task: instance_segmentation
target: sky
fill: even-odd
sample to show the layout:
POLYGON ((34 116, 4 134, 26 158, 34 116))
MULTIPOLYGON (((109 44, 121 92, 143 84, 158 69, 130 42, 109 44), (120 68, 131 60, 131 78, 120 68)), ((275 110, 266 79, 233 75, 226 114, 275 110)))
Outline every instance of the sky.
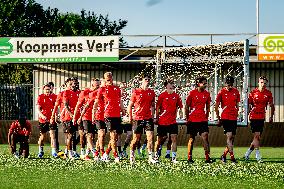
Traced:
MULTIPOLYGON (((128 21, 127 26, 122 30, 122 34, 126 35, 173 34, 206 34, 213 33, 217 34, 244 33, 256 33, 256 0, 102 0, 34 0, 45 8, 58 8, 61 13, 71 12, 78 13, 83 9, 94 12, 97 14, 108 15, 111 20, 123 19, 128 21)), ((284 0, 259 0, 260 4, 259 13, 259 33, 284 33, 284 26, 282 18, 282 14, 284 5, 284 0)), ((210 38, 209 36, 196 39, 200 41, 205 40, 207 43, 210 38)), ((144 39, 144 43, 151 42, 152 38, 144 39)), ((221 39, 214 37, 213 42, 221 39)), ((181 37, 176 40, 185 40, 181 37)), ((247 38, 243 36, 237 36, 241 38, 247 38)))

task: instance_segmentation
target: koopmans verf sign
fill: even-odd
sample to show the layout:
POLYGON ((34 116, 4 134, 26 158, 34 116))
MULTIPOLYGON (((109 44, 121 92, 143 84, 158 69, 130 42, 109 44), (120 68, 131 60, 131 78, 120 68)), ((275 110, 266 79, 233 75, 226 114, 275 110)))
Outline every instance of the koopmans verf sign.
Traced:
POLYGON ((118 36, 105 36, 95 37, 31 37, 23 38, 17 37, 13 38, 5 37, 0 38, 0 62, 11 63, 35 63, 44 62, 48 63, 65 62, 109 62, 118 61, 119 57, 119 40, 118 36))
POLYGON ((258 60, 272 61, 279 60, 284 60, 284 34, 259 34, 258 39, 258 60))

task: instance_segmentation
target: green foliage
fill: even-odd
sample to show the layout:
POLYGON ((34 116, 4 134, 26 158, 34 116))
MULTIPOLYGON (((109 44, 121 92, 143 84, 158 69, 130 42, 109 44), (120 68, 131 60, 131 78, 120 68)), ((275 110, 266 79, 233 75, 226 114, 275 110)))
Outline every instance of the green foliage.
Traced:
MULTIPOLYGON (((124 160, 118 164, 112 162, 106 163, 92 161, 72 160, 52 159, 49 154, 50 148, 46 144, 45 151, 47 159, 39 159, 35 158, 37 149, 36 145, 31 147, 32 154, 30 159, 16 159, 9 155, 7 150, 7 146, 2 145, 0 148, 0 181, 2 188, 13 188, 17 187, 26 188, 53 188, 57 187, 68 188, 93 188, 98 185, 101 188, 232 188, 283 188, 284 160, 283 148, 262 148, 264 159, 264 163, 259 164, 255 161, 246 162, 239 158, 237 164, 229 163, 223 165, 220 161, 210 164, 205 164, 203 158, 203 150, 200 146, 194 149, 194 156, 196 160, 194 164, 187 164, 183 157, 186 157, 186 147, 178 147, 179 164, 173 164, 162 158, 161 163, 154 165, 148 164, 147 159, 137 160, 136 165, 130 165, 128 160, 124 160)), ((218 158, 217 154, 222 153, 223 148, 213 148, 210 150, 214 153, 213 157, 218 158)), ((245 152, 246 148, 236 148, 236 152, 241 156, 245 152)))
MULTIPOLYGON (((0 0, 0 37, 46 37, 69 36, 93 36, 116 35, 120 35, 122 29, 126 26, 127 22, 126 20, 110 21, 108 16, 98 15, 93 12, 87 12, 82 9, 81 14, 69 13, 60 13, 57 8, 52 9, 52 8, 45 9, 33 0, 0 0)), ((6 66, 0 65, 0 82, 9 83, 32 83, 32 65, 12 65, 8 67, 6 66)), ((121 38, 120 41, 122 46, 126 44, 121 38)))

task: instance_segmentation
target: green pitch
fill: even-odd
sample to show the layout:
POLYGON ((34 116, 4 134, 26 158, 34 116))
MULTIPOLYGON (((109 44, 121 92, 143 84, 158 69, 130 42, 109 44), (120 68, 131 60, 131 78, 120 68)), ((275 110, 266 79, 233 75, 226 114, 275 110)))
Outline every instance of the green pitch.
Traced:
MULTIPOLYGON (((121 164, 109 163, 97 163, 93 161, 72 160, 52 159, 49 154, 51 148, 45 147, 45 159, 36 159, 37 146, 31 146, 31 158, 27 159, 16 159, 9 154, 7 145, 0 145, 0 188, 74 188, 171 188, 216 188, 220 189, 227 188, 284 188, 284 148, 260 148, 264 162, 260 164, 256 162, 253 153, 252 158, 249 162, 245 162, 242 157, 247 148, 235 148, 235 152, 238 163, 234 164, 230 163, 222 164, 218 158, 222 154, 223 148, 211 147, 211 157, 218 159, 213 164, 204 164, 203 149, 199 147, 194 148, 193 155, 195 162, 194 164, 187 164, 186 159, 187 151, 185 147, 178 147, 179 164, 173 164, 161 157, 161 163, 154 165, 149 165, 146 159, 137 160, 135 165, 131 166, 128 160, 122 160, 121 164)), ((165 156, 165 146, 162 155, 165 156)))

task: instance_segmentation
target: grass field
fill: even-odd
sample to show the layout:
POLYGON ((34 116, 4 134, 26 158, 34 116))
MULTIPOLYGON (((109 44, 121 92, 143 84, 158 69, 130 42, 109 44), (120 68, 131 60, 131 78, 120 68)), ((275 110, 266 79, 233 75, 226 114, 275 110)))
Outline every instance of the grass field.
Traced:
MULTIPOLYGON (((137 160, 135 165, 130 165, 128 160, 123 160, 118 164, 112 162, 108 163, 89 161, 53 159, 49 155, 45 155, 45 159, 36 159, 37 146, 31 146, 31 157, 28 159, 16 159, 9 154, 9 150, 7 145, 0 145, 0 188, 63 188, 161 188, 252 188, 284 188, 284 148, 261 148, 261 151, 264 163, 256 163, 253 152, 251 161, 245 162, 242 157, 247 148, 242 148, 236 147, 235 152, 238 164, 229 163, 223 164, 218 160, 211 164, 204 164, 203 149, 199 147, 194 148, 193 156, 195 163, 189 165, 186 161, 186 147, 178 147, 178 164, 173 164, 162 157, 160 164, 152 165, 148 164, 147 159, 137 160)), ((218 159, 224 149, 215 147, 211 149, 211 157, 218 159)), ((45 147, 45 153, 48 154, 50 149, 49 147, 45 147)), ((165 154, 163 149, 163 155, 165 154)))

